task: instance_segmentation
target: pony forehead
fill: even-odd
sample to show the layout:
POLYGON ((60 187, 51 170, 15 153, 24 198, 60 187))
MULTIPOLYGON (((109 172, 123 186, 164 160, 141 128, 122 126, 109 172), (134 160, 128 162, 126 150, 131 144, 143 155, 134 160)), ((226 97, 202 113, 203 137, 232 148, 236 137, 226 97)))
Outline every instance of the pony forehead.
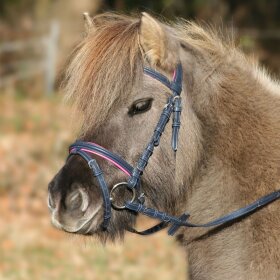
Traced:
POLYGON ((99 26, 80 43, 74 52, 67 70, 64 84, 65 88, 66 99, 72 101, 76 109, 82 113, 84 120, 83 130, 85 131, 94 125, 96 126, 102 123, 106 118, 110 110, 118 103, 126 99, 131 93, 134 86, 142 80, 140 77, 143 73, 143 60, 138 41, 138 37, 139 21, 126 17, 118 17, 117 20, 109 20, 105 16, 103 24, 99 26))

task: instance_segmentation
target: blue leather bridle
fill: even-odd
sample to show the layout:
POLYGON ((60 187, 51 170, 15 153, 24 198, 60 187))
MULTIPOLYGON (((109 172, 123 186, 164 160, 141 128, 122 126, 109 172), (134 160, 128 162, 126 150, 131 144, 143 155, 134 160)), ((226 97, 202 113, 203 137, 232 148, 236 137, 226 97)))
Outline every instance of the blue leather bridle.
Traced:
POLYGON ((159 224, 141 232, 131 228, 126 228, 131 232, 143 235, 151 234, 171 225, 167 233, 172 236, 181 226, 188 227, 213 227, 234 221, 247 215, 280 198, 280 190, 271 193, 246 206, 205 224, 193 224, 188 221, 189 215, 187 212, 179 217, 175 217, 155 209, 149 208, 144 205, 145 199, 144 193, 141 193, 140 184, 140 178, 152 155, 155 147, 159 145, 161 136, 172 114, 173 114, 172 133, 172 138, 171 145, 173 150, 177 152, 178 144, 178 138, 180 125, 181 105, 182 78, 183 72, 180 62, 175 69, 173 80, 171 81, 160 73, 150 68, 144 67, 144 73, 157 80, 171 90, 172 94, 168 99, 166 104, 162 112, 151 139, 139 159, 135 167, 132 166, 119 156, 94 143, 81 141, 77 141, 69 147, 69 156, 78 155, 82 157, 88 164, 98 182, 102 193, 104 208, 104 214, 102 227, 105 231, 110 221, 112 207, 118 210, 124 209, 143 214, 161 221, 159 224), (90 154, 96 155, 111 162, 129 176, 128 181, 115 184, 110 192, 104 178, 103 173, 95 159, 90 154), (131 200, 124 202, 124 205, 120 206, 115 203, 114 197, 119 188, 125 188, 131 191, 132 195, 131 200))

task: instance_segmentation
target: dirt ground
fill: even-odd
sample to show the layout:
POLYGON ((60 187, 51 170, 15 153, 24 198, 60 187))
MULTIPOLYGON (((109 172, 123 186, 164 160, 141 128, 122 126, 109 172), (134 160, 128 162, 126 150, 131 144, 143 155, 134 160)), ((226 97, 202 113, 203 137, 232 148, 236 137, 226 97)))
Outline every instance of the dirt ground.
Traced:
MULTIPOLYGON (((47 194, 47 183, 63 163, 66 155, 68 146, 74 138, 69 120, 70 110, 64 105, 62 106, 59 98, 44 99, 40 98, 32 99, 16 95, 17 96, 0 96, 0 241, 0 279, 10 280, 57 279, 81 280, 85 279, 104 280, 132 279, 136 280, 157 279, 165 280, 176 279, 185 279, 185 256, 172 239, 163 232, 150 237, 141 237, 130 234, 126 237, 124 244, 110 244, 104 247, 92 237, 83 237, 67 234, 54 229, 51 224, 46 202, 47 194)), ((140 219, 139 226, 147 227, 147 220, 140 219)))

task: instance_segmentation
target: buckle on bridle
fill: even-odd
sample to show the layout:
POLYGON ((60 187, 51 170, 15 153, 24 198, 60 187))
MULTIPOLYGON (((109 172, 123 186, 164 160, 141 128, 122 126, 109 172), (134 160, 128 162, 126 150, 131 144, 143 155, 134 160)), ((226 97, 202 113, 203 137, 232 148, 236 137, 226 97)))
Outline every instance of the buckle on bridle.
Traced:
POLYGON ((121 182, 116 184, 115 184, 110 192, 110 199, 112 207, 118 210, 125 209, 125 204, 121 205, 121 206, 117 204, 114 203, 114 193, 122 187, 124 187, 132 193, 132 196, 129 202, 132 203, 135 201, 136 197, 136 192, 135 188, 129 188, 127 182, 121 182))

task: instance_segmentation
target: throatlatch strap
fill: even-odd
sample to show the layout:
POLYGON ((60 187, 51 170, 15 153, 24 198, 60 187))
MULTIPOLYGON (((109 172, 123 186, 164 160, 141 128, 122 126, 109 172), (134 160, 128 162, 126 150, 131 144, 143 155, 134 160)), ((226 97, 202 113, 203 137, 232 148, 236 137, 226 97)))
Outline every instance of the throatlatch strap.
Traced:
POLYGON ((173 115, 172 132, 172 149, 177 152, 178 146, 179 130, 181 122, 180 121, 181 109, 182 111, 181 102, 181 98, 175 98, 173 108, 173 115))

